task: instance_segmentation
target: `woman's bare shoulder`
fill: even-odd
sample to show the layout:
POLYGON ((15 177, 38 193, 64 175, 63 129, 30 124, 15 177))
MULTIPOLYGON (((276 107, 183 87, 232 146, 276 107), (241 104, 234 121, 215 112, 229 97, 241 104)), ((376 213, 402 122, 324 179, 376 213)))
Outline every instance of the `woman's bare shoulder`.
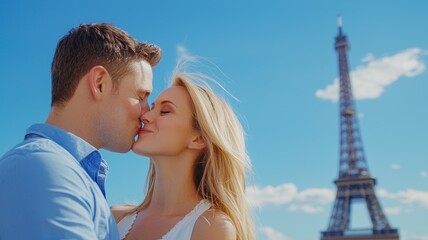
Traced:
POLYGON ((234 225, 231 219, 223 212, 219 210, 213 209, 209 209, 200 216, 196 222, 193 231, 191 240, 197 240, 201 239, 208 240, 222 239, 227 240, 236 240, 236 230, 234 225))
POLYGON ((111 206, 110 208, 115 219, 117 223, 127 215, 133 210, 134 210, 136 206, 134 205, 113 205, 115 206, 111 206))

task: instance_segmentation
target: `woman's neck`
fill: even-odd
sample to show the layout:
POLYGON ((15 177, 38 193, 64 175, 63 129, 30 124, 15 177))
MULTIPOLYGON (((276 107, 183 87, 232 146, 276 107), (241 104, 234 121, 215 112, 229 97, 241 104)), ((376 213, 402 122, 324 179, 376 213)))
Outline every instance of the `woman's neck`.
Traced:
POLYGON ((186 161, 175 159, 154 159, 154 161, 156 172, 156 178, 151 202, 147 209, 147 210, 154 211, 159 214, 171 215, 179 215, 186 214, 202 199, 198 196, 193 177, 193 170, 192 161, 186 161))

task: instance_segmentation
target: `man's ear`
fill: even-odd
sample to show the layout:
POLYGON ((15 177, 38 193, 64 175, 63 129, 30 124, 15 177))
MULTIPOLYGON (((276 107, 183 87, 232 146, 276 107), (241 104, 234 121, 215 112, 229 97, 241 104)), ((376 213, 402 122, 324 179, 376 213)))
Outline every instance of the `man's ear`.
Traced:
POLYGON ((111 79, 109 74, 107 70, 102 66, 95 66, 91 68, 87 74, 87 81, 91 95, 93 98, 98 100, 101 99, 103 94, 107 92, 107 85, 111 83, 111 79))
POLYGON ((206 147, 206 143, 204 138, 199 134, 197 134, 193 139, 192 137, 191 141, 188 146, 189 149, 193 149, 200 150, 205 148, 206 147))

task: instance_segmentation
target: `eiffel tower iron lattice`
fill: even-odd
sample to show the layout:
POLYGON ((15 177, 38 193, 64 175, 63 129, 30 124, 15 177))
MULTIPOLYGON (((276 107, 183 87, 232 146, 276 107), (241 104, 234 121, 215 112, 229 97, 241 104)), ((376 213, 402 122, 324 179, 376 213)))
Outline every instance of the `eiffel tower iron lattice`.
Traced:
POLYGON ((340 119, 340 141, 339 174, 338 178, 335 182, 337 189, 336 197, 327 230, 321 233, 321 240, 358 240, 362 239, 391 240, 399 240, 398 229, 393 229, 389 224, 380 204, 376 196, 374 188, 376 181, 369 173, 359 129, 356 107, 353 98, 348 66, 347 53, 349 46, 346 35, 342 34, 342 20, 339 15, 338 20, 339 33, 335 40, 335 48, 338 53, 339 69, 340 97, 339 101, 340 119), (372 229, 351 229, 350 223, 351 211, 351 204, 357 200, 365 201, 372 225, 372 229))

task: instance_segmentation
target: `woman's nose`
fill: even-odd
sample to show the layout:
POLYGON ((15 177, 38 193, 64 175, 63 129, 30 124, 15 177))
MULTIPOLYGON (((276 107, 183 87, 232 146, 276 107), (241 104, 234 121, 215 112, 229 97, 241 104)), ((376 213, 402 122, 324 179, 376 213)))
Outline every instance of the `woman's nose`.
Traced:
POLYGON ((144 124, 150 123, 150 121, 151 123, 150 116, 151 111, 149 110, 150 111, 143 112, 140 117, 141 122, 144 124))

